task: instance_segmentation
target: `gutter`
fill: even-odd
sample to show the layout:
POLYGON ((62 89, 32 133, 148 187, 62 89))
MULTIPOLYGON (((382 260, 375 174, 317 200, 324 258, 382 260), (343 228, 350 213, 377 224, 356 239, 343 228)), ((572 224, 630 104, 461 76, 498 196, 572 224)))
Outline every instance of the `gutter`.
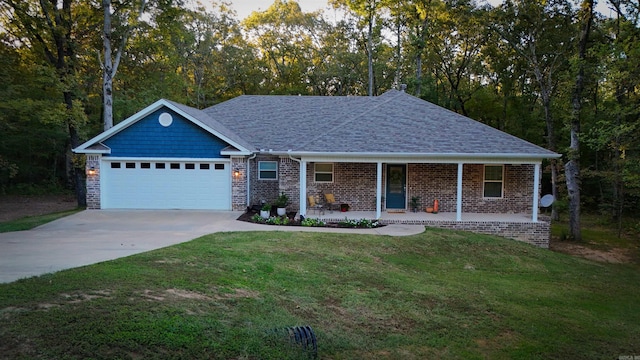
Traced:
POLYGON ((548 154, 529 154, 523 153, 519 154, 503 153, 480 153, 476 154, 460 153, 390 153, 386 152, 382 153, 366 152, 326 152, 328 153, 300 151, 295 152, 291 151, 274 151, 271 150, 264 152, 272 155, 308 157, 349 157, 378 158, 402 158, 417 157, 430 158, 453 159, 471 159, 498 158, 521 159, 534 159, 561 158, 561 154, 551 152, 548 154))

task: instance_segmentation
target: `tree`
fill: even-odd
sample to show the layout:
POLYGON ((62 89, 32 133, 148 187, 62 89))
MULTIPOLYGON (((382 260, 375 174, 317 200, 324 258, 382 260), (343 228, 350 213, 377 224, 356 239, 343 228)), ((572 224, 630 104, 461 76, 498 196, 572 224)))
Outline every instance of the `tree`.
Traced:
POLYGON ((367 27, 367 44, 366 49, 368 60, 368 96, 374 96, 374 72, 373 59, 374 47, 373 43, 374 29, 378 11, 382 8, 383 2, 382 0, 330 0, 330 4, 336 8, 342 8, 351 10, 353 13, 362 18, 367 27))
POLYGON ((308 74, 313 68, 312 58, 317 54, 316 45, 316 26, 320 21, 317 13, 303 13, 297 2, 277 0, 266 10, 261 12, 254 12, 242 22, 256 49, 260 50, 260 55, 264 63, 265 78, 269 92, 305 94, 309 92, 307 85, 308 74))
MULTIPOLYGON (((547 149, 557 151, 556 127, 554 118, 552 114, 552 99, 556 90, 556 86, 559 76, 559 72, 567 67, 567 56, 573 45, 571 34, 573 34, 572 12, 569 3, 564 0, 541 1, 537 0, 508 0, 494 11, 495 19, 492 29, 498 33, 502 39, 510 45, 519 56, 526 60, 529 71, 537 85, 544 112, 544 120, 546 125, 547 149)), ((552 193, 555 199, 559 199, 558 184, 558 169, 557 160, 551 159, 551 171, 552 193)), ((552 208, 552 217, 554 221, 558 219, 557 206, 552 208)))
POLYGON ((594 14, 593 9, 594 4, 593 0, 583 0, 581 12, 581 27, 578 44, 578 57, 577 55, 578 66, 572 98, 572 112, 570 128, 570 144, 568 156, 568 161, 565 165, 565 176, 567 187, 569 202, 569 213, 570 217, 569 226, 570 238, 577 241, 582 241, 580 225, 580 130, 580 124, 583 92, 585 85, 585 71, 588 41, 594 14))
MULTIPOLYGON (((112 56, 112 21, 111 0, 102 0, 102 4, 104 17, 103 32, 103 59, 101 66, 103 73, 103 119, 105 131, 113 127, 113 80, 116 75, 124 49, 131 31, 130 27, 125 29, 124 34, 120 40, 120 44, 116 52, 115 59, 112 56)), ((138 19, 142 16, 146 4, 146 0, 141 0, 137 17, 138 19)), ((128 16, 129 15, 125 14, 125 22, 128 16)), ((117 10, 119 11, 123 8, 117 10)))
MULTIPOLYGON (((45 1, 3 0, 4 13, 8 14, 10 29, 13 33, 15 40, 30 48, 41 57, 45 64, 54 69, 59 85, 59 95, 64 106, 63 118, 68 131, 68 150, 80 145, 79 129, 86 120, 81 103, 76 97, 77 86, 75 65, 76 61, 77 38, 73 33, 73 0, 51 0, 45 1)), ((77 158, 71 162, 69 177, 75 189, 78 206, 86 206, 84 179, 85 179, 84 166, 77 158)))

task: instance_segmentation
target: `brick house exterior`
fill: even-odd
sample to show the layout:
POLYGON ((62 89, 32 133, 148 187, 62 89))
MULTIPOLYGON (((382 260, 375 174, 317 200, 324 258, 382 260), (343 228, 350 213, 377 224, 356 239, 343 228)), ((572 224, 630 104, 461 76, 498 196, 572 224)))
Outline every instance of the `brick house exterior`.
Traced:
POLYGON ((308 197, 331 193, 354 212, 370 212, 379 220, 386 211, 409 210, 411 197, 419 197, 421 210, 439 200, 440 212, 456 214, 453 221, 420 220, 425 225, 502 235, 545 247, 548 243, 549 221, 538 216, 539 186, 542 160, 559 155, 402 92, 393 90, 377 97, 258 96, 242 96, 202 110, 166 100, 160 100, 73 150, 87 155, 87 202, 90 209, 117 208, 171 208, 229 210, 241 211, 251 206, 273 201, 283 192, 290 198, 289 208, 306 217, 308 197), (465 220, 465 214, 528 214, 530 221, 522 222, 465 220))

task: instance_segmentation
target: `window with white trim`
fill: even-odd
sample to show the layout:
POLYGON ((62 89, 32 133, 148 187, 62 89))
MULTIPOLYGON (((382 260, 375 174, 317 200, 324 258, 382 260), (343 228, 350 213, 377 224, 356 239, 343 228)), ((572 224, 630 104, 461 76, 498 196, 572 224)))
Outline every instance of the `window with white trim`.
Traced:
POLYGON ((484 165, 484 178, 483 197, 488 198, 503 198, 504 178, 504 165, 484 165))
POLYGON ((277 172, 278 165, 277 161, 258 161, 258 180, 277 180, 278 178, 277 172))
POLYGON ((334 181, 334 163, 314 163, 314 178, 315 182, 320 182, 329 183, 334 181))

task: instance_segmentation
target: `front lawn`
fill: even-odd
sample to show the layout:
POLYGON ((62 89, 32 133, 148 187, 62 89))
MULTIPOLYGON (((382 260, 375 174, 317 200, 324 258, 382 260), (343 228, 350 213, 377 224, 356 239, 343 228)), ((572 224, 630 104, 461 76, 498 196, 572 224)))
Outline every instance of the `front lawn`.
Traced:
POLYGON ((318 358, 345 359, 420 359, 443 358, 466 359, 533 359, 616 359, 621 356, 640 355, 640 272, 636 265, 601 264, 499 238, 442 230, 427 230, 424 234, 399 238, 367 235, 284 232, 218 233, 175 246, 114 261, 0 285, 0 358, 97 359, 127 358, 254 359, 305 358, 307 354, 277 336, 284 327, 310 325, 317 336, 318 358))

